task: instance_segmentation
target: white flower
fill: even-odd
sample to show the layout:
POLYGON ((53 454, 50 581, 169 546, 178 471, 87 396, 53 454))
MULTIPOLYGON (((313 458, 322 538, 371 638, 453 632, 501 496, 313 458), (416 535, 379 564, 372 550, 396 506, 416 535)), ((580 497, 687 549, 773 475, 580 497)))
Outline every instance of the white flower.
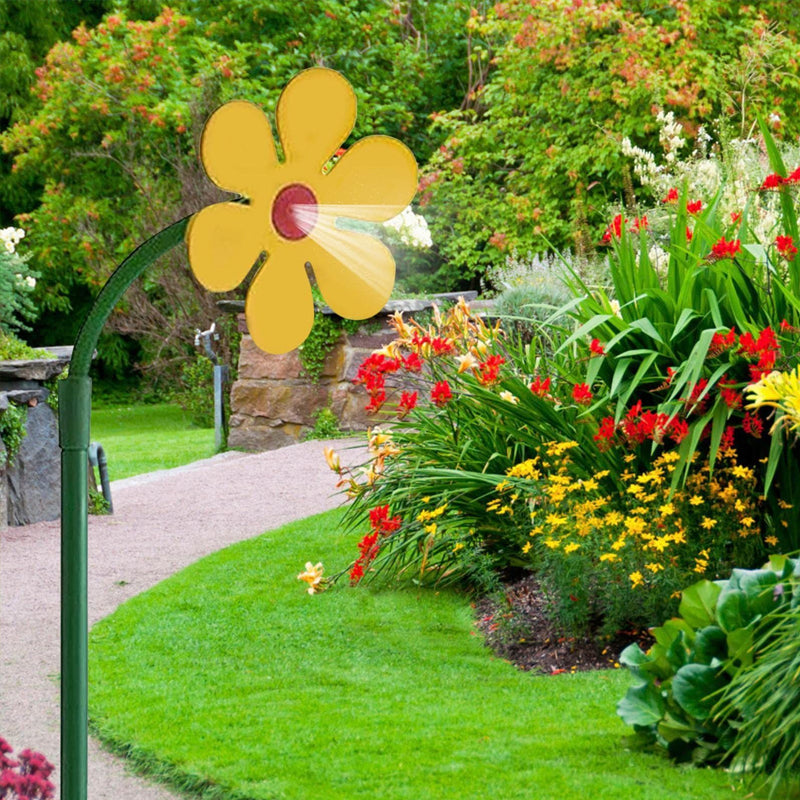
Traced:
POLYGON ((0 241, 4 246, 7 253, 13 254, 19 241, 25 236, 25 230, 16 228, 11 227, 3 229, 0 229, 0 241))
POLYGON ((35 288, 36 284, 36 279, 31 276, 27 276, 24 281, 27 286, 31 289, 35 288))
POLYGON ((499 396, 503 399, 514 404, 519 404, 519 398, 514 395, 508 390, 500 392, 499 396))
POLYGON ((413 212, 409 206, 399 214, 384 223, 384 226, 392 230, 396 233, 402 244, 417 249, 426 249, 432 247, 432 240, 427 223, 424 217, 413 212))

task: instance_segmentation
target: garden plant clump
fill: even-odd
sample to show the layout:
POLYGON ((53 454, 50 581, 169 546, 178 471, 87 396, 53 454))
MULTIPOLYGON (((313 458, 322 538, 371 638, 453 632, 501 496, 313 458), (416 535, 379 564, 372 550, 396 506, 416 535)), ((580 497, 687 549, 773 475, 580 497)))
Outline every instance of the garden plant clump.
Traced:
POLYGON ((5 800, 49 800, 54 798, 55 785, 48 779, 55 768, 42 754, 26 749, 19 752, 14 759, 13 749, 4 738, 0 736, 0 799, 5 800))
MULTIPOLYGON (((794 755, 780 759, 781 735, 776 704, 772 730, 759 729, 755 710, 765 698, 761 656, 785 670, 795 662, 786 638, 793 629, 795 563, 784 556, 800 549, 800 473, 796 449, 783 432, 800 428, 800 348, 800 283, 795 206, 800 168, 787 167, 766 123, 761 125, 761 141, 769 158, 750 194, 758 200, 722 215, 725 184, 716 184, 713 196, 691 194, 688 182, 667 189, 657 213, 669 221, 662 233, 651 226, 645 213, 620 210, 600 237, 607 253, 607 280, 592 284, 577 270, 568 268, 565 283, 573 298, 535 325, 547 331, 548 341, 506 336, 500 321, 490 326, 463 301, 425 325, 394 317, 395 340, 365 360, 355 380, 366 388, 368 411, 394 410, 398 422, 369 431, 370 461, 359 471, 343 470, 334 452, 327 457, 353 504, 347 518, 351 526, 368 525, 350 567, 321 582, 319 587, 346 577, 353 586, 377 578, 435 585, 454 583, 502 597, 502 586, 523 572, 533 575, 541 609, 561 640, 619 641, 623 632, 638 640, 620 658, 643 681, 620 706, 620 714, 635 726, 641 742, 663 744, 674 757, 739 765, 760 774, 776 763, 782 776, 797 766, 794 755), (766 742, 756 758, 741 743, 745 740, 766 742), (646 629, 656 638, 648 648, 646 629)), ((483 628, 502 646, 503 628, 522 639, 509 592, 489 610, 483 628)))

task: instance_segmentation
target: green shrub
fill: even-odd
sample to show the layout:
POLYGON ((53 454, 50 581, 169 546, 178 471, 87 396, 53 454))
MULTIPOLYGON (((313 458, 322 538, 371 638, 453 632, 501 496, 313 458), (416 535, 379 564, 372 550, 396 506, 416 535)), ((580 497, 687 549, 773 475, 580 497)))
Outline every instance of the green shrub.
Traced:
POLYGON ((729 580, 711 582, 703 579, 683 592, 678 615, 652 631, 656 642, 645 654, 637 644, 630 645, 620 656, 620 662, 629 668, 637 681, 618 705, 618 715, 636 731, 632 739, 641 745, 664 747, 672 757, 697 763, 720 763, 730 760, 738 731, 752 707, 729 700, 758 694, 765 701, 768 696, 759 692, 767 686, 757 684, 764 667, 752 672, 761 662, 764 642, 783 638, 780 623, 786 612, 800 602, 800 561, 774 555, 765 569, 748 570, 734 569, 729 580), (718 704, 720 694, 727 691, 733 679, 739 687, 750 687, 729 696, 728 703, 718 704))
POLYGON ((794 596, 783 614, 778 614, 776 624, 754 642, 757 659, 751 667, 739 670, 725 689, 714 711, 724 717, 738 716, 741 720, 730 753, 733 772, 750 774, 753 784, 769 784, 770 798, 775 797, 785 780, 792 777, 796 785, 800 762, 800 738, 798 734, 800 706, 800 687, 796 678, 800 672, 800 617, 798 598, 794 596))
POLYGON ((344 435, 339 427, 339 420, 330 407, 324 407, 313 413, 314 425, 304 436, 304 441, 312 440, 337 438, 344 435))
POLYGON ((202 428, 214 428, 214 387, 213 380, 214 364, 204 355, 196 354, 195 359, 184 366, 181 373, 183 387, 177 396, 179 404, 188 414, 192 424, 202 428))
POLYGON ((0 436, 6 449, 6 459, 8 464, 12 464, 26 434, 27 407, 11 403, 0 415, 0 436))

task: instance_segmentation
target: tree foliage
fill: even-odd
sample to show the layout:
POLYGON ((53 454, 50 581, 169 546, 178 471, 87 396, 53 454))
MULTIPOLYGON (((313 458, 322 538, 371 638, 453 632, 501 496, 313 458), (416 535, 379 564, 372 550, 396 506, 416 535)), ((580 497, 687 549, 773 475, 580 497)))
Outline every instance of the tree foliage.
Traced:
POLYGON ((446 266, 443 274, 451 284, 478 276, 487 266, 503 262, 508 251, 542 251, 547 243, 586 249, 596 237, 609 200, 621 198, 629 179, 619 145, 623 135, 660 153, 654 112, 671 109, 690 133, 721 118, 747 136, 758 112, 780 115, 786 135, 800 133, 800 121, 794 112, 800 97, 800 77, 797 71, 798 14, 779 3, 759 1, 745 5, 717 0, 608 0, 511 0, 497 4, 485 17, 474 12, 468 23, 473 82, 463 107, 437 116, 435 125, 446 134, 446 142, 427 165, 422 187, 432 231, 446 266))

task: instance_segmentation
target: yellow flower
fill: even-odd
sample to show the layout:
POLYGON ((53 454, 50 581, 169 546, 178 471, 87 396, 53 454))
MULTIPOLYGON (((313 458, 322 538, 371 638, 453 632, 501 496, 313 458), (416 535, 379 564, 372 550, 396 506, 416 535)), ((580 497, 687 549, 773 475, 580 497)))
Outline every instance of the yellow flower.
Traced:
POLYGON ((645 563, 645 568, 649 570, 655 574, 664 569, 664 565, 657 563, 645 563))
POLYGON ((553 549, 557 549, 560 545, 560 539, 555 539, 551 537, 547 537, 545 540, 545 544, 548 548, 553 549))
POLYGON ((519 404, 519 398, 514 395, 509 391, 506 390, 499 393, 500 398, 505 400, 513 404, 519 404))
POLYGON ((748 516, 741 519, 740 522, 745 528, 749 528, 753 526, 755 522, 753 518, 748 516))
POLYGON ((311 330, 315 310, 305 264, 311 264, 317 284, 330 307, 343 318, 364 319, 374 315, 387 301, 394 283, 394 261, 389 249, 371 235, 339 228, 336 223, 341 217, 383 222, 402 212, 416 192, 417 171, 413 153, 398 141, 386 136, 370 136, 355 143, 326 174, 323 169, 351 132, 356 118, 356 97, 350 84, 336 71, 318 67, 303 71, 289 82, 278 101, 275 119, 285 161, 279 161, 269 122, 258 106, 240 99, 221 106, 206 123, 200 146, 205 171, 217 186, 246 198, 247 203, 223 202, 206 207, 193 217, 187 231, 188 258, 197 280, 212 292, 231 291, 246 278, 265 251, 268 256, 249 287, 246 305, 247 326, 256 345, 269 353, 284 353, 300 345, 311 330))
POLYGON ((745 504, 740 500, 742 499, 737 499, 734 504, 734 507, 736 511, 740 512, 744 511, 746 507, 745 504))
POLYGON ((659 507, 659 511, 662 516, 668 516, 674 513, 675 509, 673 504, 670 502, 659 507))
MULTIPOLYGON (((417 516, 417 521, 424 522, 437 518, 443 514, 447 507, 447 502, 441 506, 435 509, 429 511, 427 510, 422 510, 417 516)), ((491 501, 495 503, 500 501, 491 501)))
POLYGON ((522 549, 522 553, 527 554, 532 548, 532 544, 531 542, 527 542, 523 545, 522 549))
POLYGON ((565 517, 562 517, 555 514, 550 514, 546 516, 545 520, 550 526, 554 527, 558 527, 565 524, 567 520, 565 517))
POLYGON ((695 506, 701 505, 704 501, 702 497, 698 495, 693 495, 689 500, 690 505, 695 506))
POLYGON ((338 473, 341 469, 340 460, 338 455, 333 448, 325 446, 324 451, 323 450, 327 464, 330 469, 338 473))
POLYGON ((792 504, 788 503, 782 499, 778 499, 778 504, 781 509, 790 509, 793 507, 792 504))
POLYGON ((580 548, 579 544, 573 542, 569 544, 564 547, 564 552, 568 554, 572 553, 580 548))
POLYGON ((594 479, 589 479, 582 482, 582 488, 587 492, 593 491, 598 488, 598 482, 594 479))
POLYGON ((605 553, 600 556, 600 561, 605 561, 613 563, 619 560, 619 556, 614 553, 605 553))
POLYGON ((458 373, 460 374, 472 369, 479 367, 480 361, 470 352, 463 355, 456 356, 456 360, 458 364, 458 373))
POLYGON ((778 541, 777 537, 771 535, 766 537, 765 536, 765 541, 772 546, 776 546, 778 545, 778 541))
POLYGON ((424 531, 432 536, 436 534, 437 530, 437 523, 432 522, 424 527, 424 531))
POLYGON ((499 492, 503 491, 507 488, 511 486, 511 483, 507 480, 504 479, 499 483, 495 486, 495 490, 499 492))
POLYGON ((753 477, 753 473, 752 469, 745 467, 737 465, 732 468, 731 473, 736 477, 742 478, 749 479, 753 477))
POLYGON ((629 576, 630 581, 631 579, 632 587, 634 589, 643 584, 643 576, 639 570, 632 572, 629 576))
POLYGON ((717 525, 717 520, 708 517, 704 517, 700 524, 705 530, 710 530, 717 525))
POLYGON ((634 459, 635 461, 636 455, 632 453, 627 455, 626 455, 623 460, 627 463, 631 463, 634 459))
POLYGON ((297 575, 298 579, 303 581, 309 584, 308 593, 313 595, 324 590, 323 575, 323 566, 320 562, 315 565, 308 561, 305 566, 305 571, 297 575))

